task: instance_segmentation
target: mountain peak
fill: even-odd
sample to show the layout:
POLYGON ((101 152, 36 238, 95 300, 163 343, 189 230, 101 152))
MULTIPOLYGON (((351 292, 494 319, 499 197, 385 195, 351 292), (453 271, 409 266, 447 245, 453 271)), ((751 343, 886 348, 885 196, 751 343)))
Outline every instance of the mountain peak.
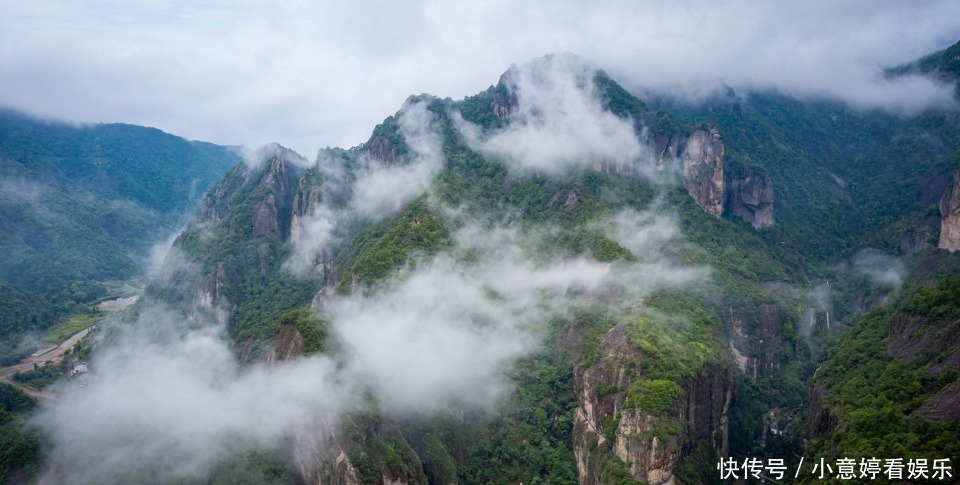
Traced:
POLYGON ((244 163, 250 168, 254 169, 262 167, 268 162, 272 162, 279 160, 296 166, 305 167, 309 166, 310 162, 303 156, 291 149, 285 147, 276 142, 271 142, 260 147, 244 158, 244 163))

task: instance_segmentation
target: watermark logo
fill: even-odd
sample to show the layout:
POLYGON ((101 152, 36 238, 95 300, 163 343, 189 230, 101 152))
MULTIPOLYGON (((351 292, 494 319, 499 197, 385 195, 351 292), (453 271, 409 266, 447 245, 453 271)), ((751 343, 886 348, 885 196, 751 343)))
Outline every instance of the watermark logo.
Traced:
POLYGON ((716 466, 721 480, 755 479, 775 482, 783 480, 789 471, 793 471, 793 478, 799 478, 801 474, 809 474, 819 480, 827 479, 850 480, 856 479, 877 480, 935 480, 944 481, 949 480, 954 476, 950 458, 935 459, 919 458, 915 459, 893 458, 854 458, 844 457, 831 461, 821 458, 812 462, 812 468, 804 471, 804 458, 800 459, 795 468, 787 466, 784 459, 774 458, 767 459, 751 458, 740 460, 732 458, 720 459, 716 466))

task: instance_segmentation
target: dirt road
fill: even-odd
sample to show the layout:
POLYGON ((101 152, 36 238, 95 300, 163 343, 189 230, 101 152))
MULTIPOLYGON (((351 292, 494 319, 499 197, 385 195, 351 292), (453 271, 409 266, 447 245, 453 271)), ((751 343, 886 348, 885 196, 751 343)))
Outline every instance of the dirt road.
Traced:
MULTIPOLYGON (((92 327, 88 327, 76 333, 52 350, 38 356, 31 356, 24 359, 18 364, 11 366, 0 368, 0 382, 13 383, 12 378, 15 373, 31 370, 35 364, 40 364, 50 362, 62 358, 64 354, 89 333, 92 327)), ((43 400, 55 398, 54 394, 48 391, 42 390, 39 391, 25 386, 18 386, 25 392, 35 398, 43 400)))

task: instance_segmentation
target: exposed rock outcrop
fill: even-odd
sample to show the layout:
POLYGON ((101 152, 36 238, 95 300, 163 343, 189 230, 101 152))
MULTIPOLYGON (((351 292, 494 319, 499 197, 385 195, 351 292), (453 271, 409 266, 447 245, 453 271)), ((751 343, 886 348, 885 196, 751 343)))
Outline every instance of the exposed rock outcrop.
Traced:
POLYGON ((305 344, 303 336, 293 325, 282 325, 278 330, 273 343, 267 357, 267 361, 271 363, 284 361, 293 360, 303 355, 305 348, 305 344))
POLYGON ((633 174, 635 170, 635 162, 628 160, 617 160, 605 158, 594 158, 591 163, 593 170, 597 172, 612 175, 625 176, 633 174))
POLYGON ((394 164, 398 155, 398 150, 385 136, 373 136, 370 140, 364 147, 364 151, 368 158, 372 162, 376 162, 383 166, 389 166, 394 164))
MULTIPOLYGON (((858 364, 868 369, 891 364, 898 366, 899 375, 927 376, 929 380, 922 388, 916 387, 914 400, 907 412, 910 417, 919 416, 928 420, 950 423, 960 419, 960 381, 955 378, 960 369, 960 321, 941 313, 955 302, 951 297, 939 296, 940 305, 916 306, 912 303, 914 297, 927 289, 914 289, 898 304, 893 304, 894 310, 873 319, 865 318, 857 323, 859 329, 868 326, 857 338, 866 340, 874 355, 857 355, 858 364)), ((864 430, 851 430, 851 425, 860 411, 887 412, 888 408, 881 404, 851 404, 849 386, 859 387, 858 380, 872 378, 870 374, 848 364, 851 361, 830 357, 814 377, 807 417, 807 438, 819 438, 828 444, 849 431, 860 435, 864 430)), ((895 421, 877 422, 876 427, 887 427, 891 432, 902 426, 913 428, 917 425, 902 425, 895 421)), ((942 279, 932 287, 940 291, 956 288, 956 282, 942 279)), ((889 384, 891 395, 903 395, 906 383, 889 384)), ((920 263, 920 268, 935 260, 942 262, 950 259, 933 253, 927 263, 920 263)), ((924 286, 933 284, 929 279, 929 268, 924 268, 924 286)), ((891 379, 882 377, 883 382, 888 383, 891 379)))
POLYGON ((938 393, 937 393, 926 400, 916 411, 917 414, 926 418, 938 421, 955 421, 960 420, 960 379, 941 389, 938 393))
POLYGON ((279 240, 280 230, 279 212, 276 198, 273 194, 269 194, 266 199, 259 202, 254 206, 253 221, 253 226, 254 232, 264 235, 273 240, 279 240))
MULTIPOLYGON (((251 234, 265 236, 273 245, 281 243, 290 226, 290 212, 295 184, 306 163, 305 159, 296 153, 277 144, 270 144, 261 148, 243 163, 231 170, 220 184, 207 194, 203 200, 198 216, 182 237, 195 241, 204 237, 203 232, 223 224, 230 224, 230 230, 243 231, 246 238, 251 234)), ((163 275, 164 280, 181 288, 182 295, 180 299, 187 314, 197 318, 196 310, 212 311, 217 320, 225 323, 239 299, 237 288, 242 275, 235 255, 220 255, 215 258, 208 254, 216 265, 203 265, 200 260, 189 261, 163 275)), ((271 271, 270 262, 275 256, 268 247, 260 245, 250 249, 259 257, 259 272, 263 275, 271 271)), ((251 238, 244 243, 259 244, 251 238)), ((179 238, 177 244, 184 244, 179 238)))
POLYGON ((294 459, 304 483, 322 485, 359 485, 363 484, 356 469, 336 436, 327 431, 322 431, 330 427, 317 425, 313 431, 302 431, 292 442, 294 459))
POLYGON ((285 213, 288 214, 294 192, 293 188, 299 177, 299 172, 281 151, 266 161, 267 165, 259 186, 266 189, 266 196, 254 205, 253 222, 254 232, 266 236, 275 241, 279 241, 282 237, 286 220, 285 213))
POLYGON ((515 112, 518 106, 518 99, 515 93, 511 91, 505 93, 498 90, 494 95, 491 105, 491 109, 498 118, 503 119, 508 117, 515 112))
POLYGON ((682 156, 683 166, 683 180, 684 186, 700 207, 706 211, 719 217, 724 212, 725 194, 725 188, 724 145, 719 132, 714 126, 707 129, 699 129, 693 132, 688 139, 682 156))
POLYGON ((766 304, 759 307, 757 314, 744 309, 731 310, 725 317, 732 331, 728 342, 734 361, 740 370, 746 375, 753 378, 764 377, 771 377, 775 374, 777 363, 776 355, 779 348, 784 330, 786 317, 778 306, 771 304, 766 304))
POLYGON ((773 212, 774 194, 773 185, 769 173, 762 168, 733 164, 728 168, 727 175, 728 211, 748 222, 757 230, 773 226, 775 221, 773 212))
POLYGON ((320 205, 322 190, 321 186, 308 183, 306 175, 301 179, 296 193, 294 197, 291 212, 291 216, 290 239, 293 244, 300 243, 305 236, 304 229, 305 218, 309 217, 316 209, 320 205))
POLYGON ((931 242, 933 238, 934 230, 938 221, 933 221, 932 225, 928 226, 925 220, 924 225, 910 229, 900 236, 899 243, 900 251, 904 253, 915 252, 932 246, 931 242))
POLYGON ((830 406, 827 405, 826 398, 828 393, 826 388, 822 382, 818 381, 813 386, 810 393, 810 399, 807 411, 807 436, 811 438, 817 438, 826 436, 831 433, 839 422, 839 418, 830 406))
POLYGON ((626 328, 621 324, 614 327, 601 338, 601 359, 587 368, 579 364, 575 370, 575 391, 578 403, 574 418, 574 449, 580 484, 607 484, 608 460, 621 460, 632 477, 650 484, 675 484, 674 471, 679 461, 702 443, 706 443, 722 456, 727 453, 729 430, 728 412, 734 398, 734 381, 729 369, 719 366, 708 366, 683 383, 683 396, 667 416, 656 416, 638 407, 625 407, 628 391, 637 377, 630 363, 642 360, 643 354, 630 344, 626 328), (680 422, 679 429, 671 425, 680 422))
MULTIPOLYGON (((719 131, 713 126, 694 131, 687 141, 682 154, 683 183, 688 192, 702 209, 719 217, 726 211, 747 221, 757 230, 773 226, 775 222, 773 207, 775 199, 772 180, 768 171, 758 167, 736 164, 727 164, 724 158, 725 148, 719 131)), ((651 138, 657 159, 656 164, 661 167, 676 154, 679 145, 675 136, 658 135, 651 138)))
MULTIPOLYGON (((281 148, 279 152, 273 156, 268 161, 269 165, 261 182, 261 186, 268 187, 279 199, 284 200, 291 194, 291 190, 299 177, 299 171, 295 169, 285 149, 281 148)), ((289 155, 300 157, 292 152, 289 155)))
POLYGON ((233 201, 236 197, 237 193, 250 177, 251 171, 247 164, 240 164, 232 169, 216 187, 203 198, 197 217, 197 221, 202 224, 209 225, 219 223, 222 219, 233 207, 233 201))
POLYGON ((648 137, 656 159, 657 168, 662 168, 670 161, 676 159, 679 153, 681 137, 676 134, 658 134, 648 137))
POLYGON ((547 203, 547 207, 552 208, 560 208, 565 211, 569 212, 577 207, 583 195, 579 189, 570 189, 565 192, 562 190, 555 193, 547 203))
POLYGON ((938 247, 952 251, 960 250, 960 168, 953 175, 952 182, 947 189, 940 200, 939 207, 941 214, 941 233, 938 247))

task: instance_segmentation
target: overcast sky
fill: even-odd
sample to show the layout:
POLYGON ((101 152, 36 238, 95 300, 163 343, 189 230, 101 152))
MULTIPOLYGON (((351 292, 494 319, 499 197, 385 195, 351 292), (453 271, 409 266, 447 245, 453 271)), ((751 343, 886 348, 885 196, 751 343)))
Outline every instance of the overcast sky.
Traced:
POLYGON ((352 146, 365 140, 374 125, 397 110, 408 95, 424 92, 459 99, 487 88, 513 63, 549 53, 573 52, 606 70, 633 92, 652 88, 697 97, 724 82, 738 90, 776 88, 801 96, 831 96, 858 106, 910 111, 949 100, 949 90, 924 80, 884 81, 879 75, 881 67, 898 65, 960 40, 960 1, 814 1, 776 2, 746 1, 463 1, 288 1, 279 6, 264 0, 182 1, 141 1, 0 0, 0 105, 40 115, 74 121, 126 122, 156 127, 187 138, 254 147, 275 140, 313 159, 322 146, 352 146))

